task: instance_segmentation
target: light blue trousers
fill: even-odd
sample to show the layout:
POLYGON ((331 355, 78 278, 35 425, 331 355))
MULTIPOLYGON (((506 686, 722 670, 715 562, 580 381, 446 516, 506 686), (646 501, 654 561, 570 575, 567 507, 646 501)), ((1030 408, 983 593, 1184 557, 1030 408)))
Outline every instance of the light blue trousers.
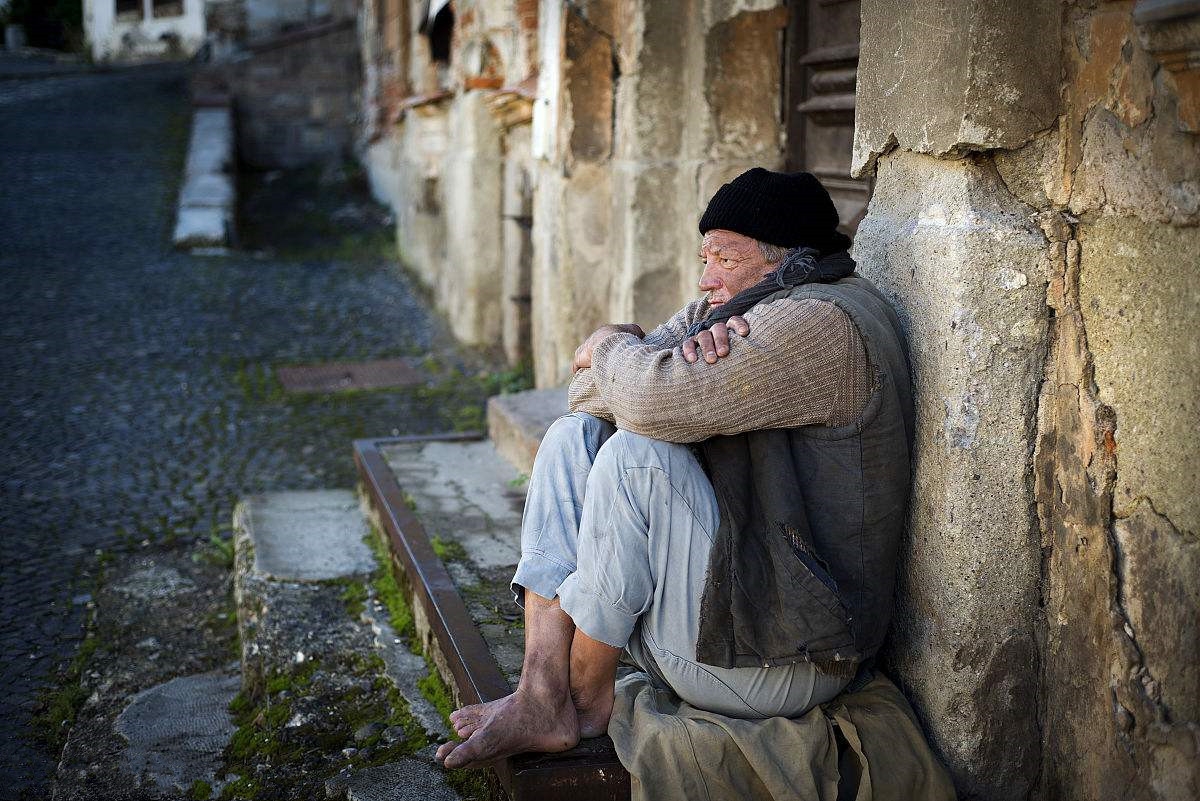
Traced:
POLYGON ((719 668, 695 662, 700 602, 704 586, 709 553, 720 520, 712 484, 689 448, 624 431, 588 414, 578 413, 557 419, 544 437, 531 474, 522 530, 522 554, 512 585, 518 604, 525 588, 549 600, 555 597, 580 630, 592 638, 627 651, 629 659, 694 707, 738 718, 795 717, 838 694, 848 680, 821 675, 810 663, 761 668, 719 668))

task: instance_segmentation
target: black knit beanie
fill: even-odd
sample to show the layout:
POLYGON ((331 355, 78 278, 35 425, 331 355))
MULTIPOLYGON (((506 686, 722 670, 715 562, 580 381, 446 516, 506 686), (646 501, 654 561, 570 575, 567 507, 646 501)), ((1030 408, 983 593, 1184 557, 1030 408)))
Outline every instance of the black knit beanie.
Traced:
POLYGON ((710 201, 699 223, 699 230, 702 235, 713 229, 729 230, 783 248, 806 246, 815 248, 824 254, 849 247, 849 239, 836 230, 839 223, 838 213, 827 191, 817 178, 808 172, 778 173, 757 167, 743 173, 719 188, 710 201))

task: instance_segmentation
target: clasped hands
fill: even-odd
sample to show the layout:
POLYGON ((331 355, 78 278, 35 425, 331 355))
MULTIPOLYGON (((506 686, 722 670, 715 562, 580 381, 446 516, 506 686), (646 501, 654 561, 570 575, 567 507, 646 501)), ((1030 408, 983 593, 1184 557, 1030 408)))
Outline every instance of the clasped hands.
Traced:
MULTIPOLYGON (((734 315, 726 322, 719 322, 680 343, 683 359, 689 363, 695 363, 702 357, 707 364, 715 364, 719 358, 729 355, 729 337, 731 332, 744 337, 749 333, 749 326, 743 317, 734 315)), ((592 353, 596 344, 615 333, 630 333, 642 340, 646 337, 642 328, 636 324, 628 324, 610 324, 602 326, 586 338, 576 350, 572 364, 572 372, 592 367, 592 353)))

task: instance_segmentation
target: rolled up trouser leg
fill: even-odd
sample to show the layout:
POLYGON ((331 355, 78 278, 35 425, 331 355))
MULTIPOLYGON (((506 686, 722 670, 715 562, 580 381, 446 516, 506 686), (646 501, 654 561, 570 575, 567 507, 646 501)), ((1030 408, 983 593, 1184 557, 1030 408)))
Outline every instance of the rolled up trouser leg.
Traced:
POLYGON ((600 448, 616 429, 608 422, 585 413, 575 413, 561 417, 552 424, 542 439, 530 477, 521 533, 521 556, 511 586, 516 602, 523 607, 523 591, 528 589, 546 598, 554 598, 561 583, 575 568, 579 526, 587 479, 600 448))
POLYGON ((720 520, 712 485, 689 448, 618 430, 601 448, 587 481, 579 530, 577 567, 557 589, 562 607, 586 635, 616 647, 626 647, 632 659, 695 707, 735 717, 754 718, 797 715, 839 693, 846 681, 822 675, 809 663, 761 668, 718 668, 695 661, 700 603, 707 571, 708 557, 720 520))

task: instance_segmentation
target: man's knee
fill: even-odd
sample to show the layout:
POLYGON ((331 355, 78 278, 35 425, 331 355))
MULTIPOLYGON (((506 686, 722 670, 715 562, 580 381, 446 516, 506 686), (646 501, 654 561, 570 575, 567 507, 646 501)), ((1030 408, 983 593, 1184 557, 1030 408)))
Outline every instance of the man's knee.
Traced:
POLYGON ((539 448, 539 453, 572 453, 578 451, 585 452, 590 459, 594 459, 601 446, 613 430, 613 426, 606 421, 583 412, 576 412, 559 417, 551 425, 542 438, 539 448))
POLYGON ((668 471, 671 466, 694 461, 694 457, 686 446, 655 439, 622 429, 616 431, 604 444, 596 458, 596 469, 604 470, 615 474, 631 468, 659 468, 668 471))

